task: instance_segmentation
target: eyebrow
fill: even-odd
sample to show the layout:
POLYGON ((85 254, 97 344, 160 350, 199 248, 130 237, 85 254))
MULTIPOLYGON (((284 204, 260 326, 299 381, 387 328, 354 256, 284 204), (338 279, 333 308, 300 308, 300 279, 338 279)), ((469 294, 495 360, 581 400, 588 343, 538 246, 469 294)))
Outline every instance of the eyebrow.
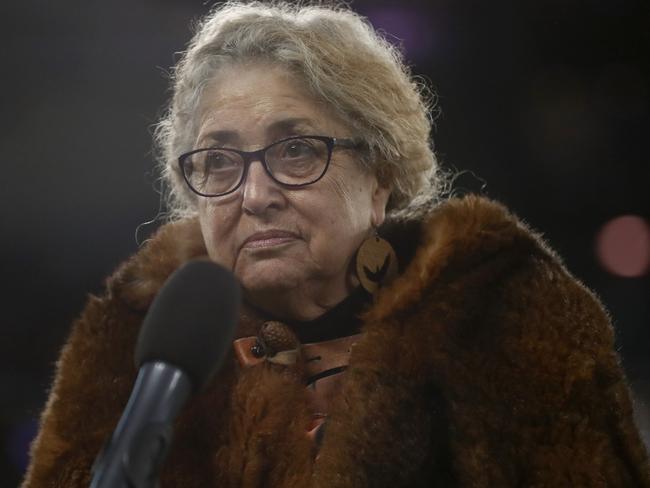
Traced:
MULTIPOLYGON (((266 129, 266 133, 273 139, 295 135, 313 135, 317 130, 313 121, 308 118, 289 118, 276 121, 270 124, 266 129)), ((235 145, 242 141, 239 132, 234 130, 216 130, 208 132, 201 137, 200 145, 205 144, 208 140, 211 144, 226 145, 235 145)))
POLYGON ((303 131, 305 130, 314 132, 315 128, 315 124, 310 118, 288 118, 279 120, 273 123, 267 128, 267 132, 273 134, 278 134, 287 135, 299 131, 303 131))
POLYGON ((199 145, 204 145, 208 140, 211 143, 219 145, 236 145, 234 144, 240 140, 238 132, 229 130, 217 130, 215 131, 211 131, 205 134, 201 137, 199 145))

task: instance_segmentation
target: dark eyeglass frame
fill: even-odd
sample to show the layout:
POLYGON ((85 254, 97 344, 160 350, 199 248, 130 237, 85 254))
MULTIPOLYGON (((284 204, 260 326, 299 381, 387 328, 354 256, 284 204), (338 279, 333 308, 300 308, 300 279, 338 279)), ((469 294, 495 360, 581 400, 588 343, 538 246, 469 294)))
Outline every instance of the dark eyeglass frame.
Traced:
POLYGON ((314 135, 306 135, 302 136, 293 136, 276 141, 269 145, 261 149, 254 151, 243 151, 227 147, 213 147, 196 149, 183 154, 178 158, 179 168, 184 179, 189 188, 195 193, 204 197, 218 197, 227 195, 237 190, 245 180, 251 163, 255 161, 259 160, 268 176, 275 182, 283 187, 294 188, 299 188, 313 184, 320 180, 325 174, 330 164, 332 154, 334 147, 340 147, 348 149, 359 149, 362 144, 358 141, 353 139, 314 135), (306 183, 292 184, 284 183, 276 179, 271 172, 266 161, 266 152, 274 146, 293 140, 301 140, 304 139, 315 139, 324 142, 327 148, 327 160, 322 172, 318 177, 306 183), (202 152, 212 151, 214 150, 226 150, 237 154, 242 157, 244 164, 241 178, 234 187, 226 192, 213 194, 207 193, 203 193, 195 189, 190 182, 185 170, 185 166, 192 155, 202 152))

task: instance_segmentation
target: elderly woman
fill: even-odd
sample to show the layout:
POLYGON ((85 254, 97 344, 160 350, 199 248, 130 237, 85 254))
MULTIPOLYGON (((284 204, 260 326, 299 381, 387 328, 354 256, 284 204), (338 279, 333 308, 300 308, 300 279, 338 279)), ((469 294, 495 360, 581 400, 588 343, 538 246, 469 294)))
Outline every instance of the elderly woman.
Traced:
POLYGON ((176 69, 173 101, 156 134, 163 150, 162 170, 170 188, 172 219, 108 280, 105 295, 91 298, 63 350, 23 487, 87 487, 93 461, 121 414, 136 375, 132 359, 135 337, 150 303, 170 273, 189 260, 205 256, 233 271, 244 289, 245 301, 232 354, 205 391, 190 401, 176 424, 175 443, 162 474, 162 486, 196 487, 627 486, 650 486, 647 456, 632 419, 632 408, 607 315, 596 298, 567 272, 556 255, 538 237, 500 205, 477 196, 440 201, 436 162, 429 144, 430 122, 426 92, 411 78, 399 54, 360 17, 345 9, 230 3, 213 11, 204 21, 176 69))

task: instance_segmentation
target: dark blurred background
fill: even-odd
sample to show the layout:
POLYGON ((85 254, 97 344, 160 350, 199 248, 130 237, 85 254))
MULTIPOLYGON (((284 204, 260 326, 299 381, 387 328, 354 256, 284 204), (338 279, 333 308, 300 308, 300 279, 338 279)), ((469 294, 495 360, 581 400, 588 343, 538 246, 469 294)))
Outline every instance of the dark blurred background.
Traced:
MULTIPOLYGON (((447 167, 465 171, 456 184, 458 191, 481 191, 507 205, 545 235, 575 275, 598 293, 612 315, 619 349, 637 399, 637 418, 647 440, 650 427, 649 227, 650 51, 650 4, 644 0, 543 0, 532 2, 442 0, 426 2, 356 1, 351 5, 403 46, 414 72, 427 78, 438 94, 441 112, 434 137, 437 153, 447 167)), ((159 0, 67 1, 24 0, 3 2, 0 11, 2 115, 0 121, 2 256, 2 328, 0 382, 0 486, 16 486, 28 461, 26 453, 51 381, 58 352, 89 293, 100 293, 107 273, 137 249, 136 228, 157 215, 159 203, 151 153, 151 129, 169 95, 166 73, 190 38, 190 23, 211 7, 203 1, 159 0)), ((155 226, 149 225, 140 230, 140 242, 155 226)))

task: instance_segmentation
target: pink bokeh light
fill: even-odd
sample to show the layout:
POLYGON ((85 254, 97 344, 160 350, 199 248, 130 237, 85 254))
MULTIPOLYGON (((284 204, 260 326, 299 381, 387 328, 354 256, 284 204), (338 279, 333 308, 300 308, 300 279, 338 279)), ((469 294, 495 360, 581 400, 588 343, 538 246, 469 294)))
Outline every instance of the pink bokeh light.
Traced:
POLYGON ((650 226, 645 218, 634 215, 624 215, 615 218, 604 224, 596 236, 596 255, 601 265, 609 272, 617 276, 632 278, 644 276, 650 269, 650 226))

